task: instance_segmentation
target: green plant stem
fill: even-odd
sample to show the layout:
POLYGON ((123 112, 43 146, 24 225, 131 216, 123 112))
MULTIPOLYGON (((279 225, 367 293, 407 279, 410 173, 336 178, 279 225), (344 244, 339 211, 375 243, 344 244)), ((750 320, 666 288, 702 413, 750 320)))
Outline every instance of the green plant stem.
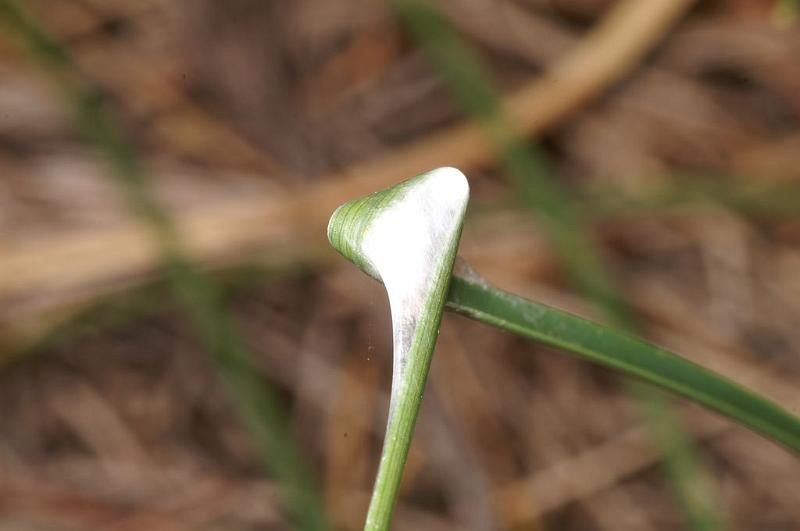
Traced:
POLYGON ((418 317, 419 329, 415 331, 414 337, 408 356, 407 378, 401 390, 397 390, 397 400, 390 411, 379 468, 366 518, 365 531, 381 531, 389 529, 399 489, 426 383, 427 377, 437 338, 455 255, 455 247, 448 258, 439 270, 436 288, 432 291, 418 317))
MULTIPOLYGON (((523 202, 529 207, 559 255, 561 262, 576 286, 603 311, 609 322, 624 330, 636 330, 630 310, 618 293, 602 262, 586 234, 585 225, 578 203, 556 179, 552 178, 543 153, 534 146, 528 145, 511 118, 507 116, 489 78, 466 44, 432 5, 424 0, 390 0, 396 11, 437 68, 464 110, 484 126, 486 133, 513 179, 523 202)), ((640 402, 654 442, 661 448, 667 473, 674 487, 687 523, 696 531, 713 531, 722 528, 719 513, 711 502, 712 497, 697 456, 693 452, 690 438, 663 396, 655 390, 634 383, 629 390, 640 402)))
POLYGON ((723 209, 735 211, 747 216, 762 217, 768 219, 795 218, 800 214, 797 207, 800 202, 800 185, 789 183, 762 184, 757 178, 747 181, 743 178, 734 176, 693 175, 671 176, 669 181, 634 193, 609 187, 595 187, 580 191, 580 204, 591 219, 621 218, 645 214, 668 213, 673 210, 681 213, 723 209))
POLYGON ((432 332, 421 335, 419 340, 414 343, 409 358, 412 364, 408 370, 415 376, 408 381, 406 390, 400 395, 395 407, 394 414, 390 414, 385 435, 381 458, 364 527, 365 531, 380 531, 389 529, 405 465, 413 436, 416 421, 421 404, 429 367, 436 340, 444 302, 444 296, 432 301, 438 309, 430 307, 423 317, 433 326, 432 332))
POLYGON ((775 0, 773 4, 773 19, 775 23, 781 26, 789 26, 796 23, 800 12, 800 0, 775 0))
POLYGON ((465 176, 454 168, 439 168, 365 197, 348 201, 333 213, 328 226, 328 237, 333 247, 367 273, 385 284, 391 308, 393 336, 393 370, 391 399, 381 458, 365 525, 366 530, 375 531, 388 529, 412 438, 438 333, 456 255, 469 195, 469 187, 465 176))
POLYGON ((0 0, 0 17, 10 33, 18 37, 60 89, 78 130, 105 161, 130 208, 148 229, 162 254, 169 281, 178 300, 187 312, 233 397, 243 419, 257 445, 261 457, 279 480, 287 486, 287 501, 298 526, 308 530, 323 530, 328 528, 322 507, 310 476, 289 435, 287 420, 273 391, 260 376, 249 351, 227 313, 214 283, 186 257, 176 228, 163 206, 152 192, 147 174, 134 150, 97 91, 82 75, 65 50, 11 0, 0 0))

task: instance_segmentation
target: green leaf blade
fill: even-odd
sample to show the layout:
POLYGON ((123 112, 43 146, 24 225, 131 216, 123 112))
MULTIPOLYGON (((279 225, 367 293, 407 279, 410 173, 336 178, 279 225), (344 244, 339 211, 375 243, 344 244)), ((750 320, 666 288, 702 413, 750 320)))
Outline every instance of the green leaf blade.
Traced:
POLYGON ((585 359, 660 387, 716 411, 782 445, 795 453, 800 454, 800 419, 784 408, 731 381, 673 353, 609 328, 560 310, 491 288, 482 282, 455 275, 451 282, 447 305, 449 309, 479 321, 493 325, 521 336, 569 351, 585 359))

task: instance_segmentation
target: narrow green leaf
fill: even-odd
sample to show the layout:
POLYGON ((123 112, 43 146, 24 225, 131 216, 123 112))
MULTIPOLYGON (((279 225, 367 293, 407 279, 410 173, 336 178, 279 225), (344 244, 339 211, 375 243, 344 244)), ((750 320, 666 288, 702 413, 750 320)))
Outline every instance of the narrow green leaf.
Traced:
POLYGON ((447 305, 451 310, 477 320, 539 342, 569 351, 585 359, 658 386, 716 411, 795 452, 800 454, 800 419, 782 407, 711 371, 673 353, 633 337, 568 313, 491 287, 476 277, 458 275, 452 279, 447 305))

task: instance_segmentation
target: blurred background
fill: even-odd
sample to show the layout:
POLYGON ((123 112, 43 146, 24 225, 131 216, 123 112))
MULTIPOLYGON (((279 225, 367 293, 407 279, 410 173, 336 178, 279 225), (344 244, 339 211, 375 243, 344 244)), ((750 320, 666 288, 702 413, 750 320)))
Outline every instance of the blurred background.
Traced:
MULTIPOLYGON (((18 3, 76 64, 84 88, 109 109, 150 180, 132 186, 155 194, 173 221, 187 256, 209 275, 252 356, 252 371, 273 390, 294 448, 310 470, 334 528, 360 529, 378 462, 391 375, 391 329, 384 289, 330 249, 325 236, 326 219, 338 204, 442 164, 461 168, 471 180, 472 200, 460 251, 483 276, 505 289, 600 320, 599 312, 573 288, 547 236, 478 127, 471 124, 441 74, 389 6, 380 0, 25 0, 18 3)), ((608 269, 647 338, 742 382, 800 413, 800 33, 794 2, 765 0, 675 1, 672 8, 641 9, 646 2, 599 0, 440 0, 435 3, 489 72, 512 120, 549 161, 549 174, 571 192, 608 269)), ((20 44, 18 28, 5 24, 0 39, 0 530, 264 530, 293 528, 281 502, 281 483, 263 462, 207 340, 171 293, 158 243, 107 164, 114 151, 95 147, 74 125, 75 98, 59 88, 67 81, 20 44)), ((443 323, 395 517, 395 529, 684 530, 679 510, 636 406, 613 373, 449 313, 443 323)), ((800 528, 800 463, 785 450, 692 405, 677 402, 707 470, 719 510, 729 529, 781 531, 800 528)))

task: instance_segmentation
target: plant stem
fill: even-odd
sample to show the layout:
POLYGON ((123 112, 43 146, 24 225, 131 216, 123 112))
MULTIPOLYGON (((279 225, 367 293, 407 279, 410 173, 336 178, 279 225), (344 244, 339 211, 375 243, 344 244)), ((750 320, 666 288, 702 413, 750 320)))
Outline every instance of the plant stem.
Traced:
POLYGON ((468 182, 461 172, 452 168, 441 168, 415 177, 386 190, 344 204, 335 211, 329 223, 328 234, 331 244, 342 254, 385 285, 391 306, 393 335, 393 370, 391 399, 381 459, 365 526, 369 531, 388 529, 422 398, 449 286, 469 194, 468 182))

